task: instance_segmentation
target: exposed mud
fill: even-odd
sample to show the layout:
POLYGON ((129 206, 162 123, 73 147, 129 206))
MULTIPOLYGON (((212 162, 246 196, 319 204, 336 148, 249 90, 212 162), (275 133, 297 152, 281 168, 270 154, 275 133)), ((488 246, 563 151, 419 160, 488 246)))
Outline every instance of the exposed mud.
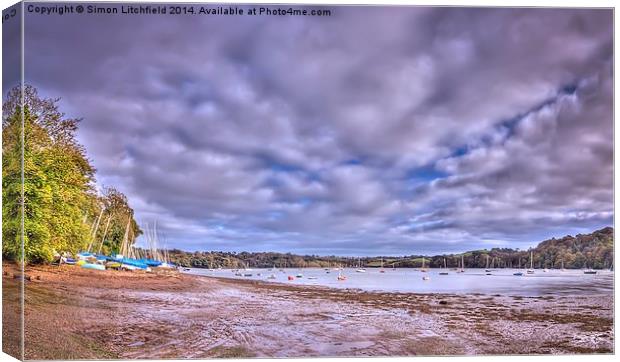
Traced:
MULTIPOLYGON (((379 293, 192 276, 177 274, 162 275, 92 270, 65 266, 31 268, 25 272, 32 280, 26 282, 26 359, 149 358, 153 359, 176 358, 243 357, 460 355, 483 354, 542 354, 613 353, 613 298, 611 294, 579 297, 547 296, 538 298, 482 295, 379 293)), ((11 276, 4 276, 3 283, 12 282, 11 276)))

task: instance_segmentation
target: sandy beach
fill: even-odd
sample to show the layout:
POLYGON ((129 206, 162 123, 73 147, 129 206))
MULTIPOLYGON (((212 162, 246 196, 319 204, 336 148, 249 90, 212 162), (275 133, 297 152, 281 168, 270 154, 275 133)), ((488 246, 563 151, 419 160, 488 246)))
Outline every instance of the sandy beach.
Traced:
MULTIPOLYGON (((88 270, 69 266, 28 267, 26 284, 25 359, 180 358, 245 357, 360 356, 613 353, 613 294, 570 297, 559 296, 529 297, 472 294, 466 295, 440 294, 378 293, 194 276, 175 273, 164 274, 88 270)), ((3 349, 16 354, 19 320, 15 315, 18 310, 18 271, 14 265, 4 264, 3 269, 3 291, 4 302, 3 349)))

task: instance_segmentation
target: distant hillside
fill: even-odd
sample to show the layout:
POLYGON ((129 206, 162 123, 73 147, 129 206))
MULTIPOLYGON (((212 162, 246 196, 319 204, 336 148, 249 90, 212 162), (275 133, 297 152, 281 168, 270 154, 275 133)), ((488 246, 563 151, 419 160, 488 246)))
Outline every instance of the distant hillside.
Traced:
MULTIPOLYGON (((450 254, 431 256, 424 256, 426 266, 441 268, 445 264, 448 268, 460 266, 462 257, 466 268, 483 268, 487 266, 487 262, 496 268, 507 267, 530 266, 530 251, 534 254, 533 262, 534 268, 559 268, 563 265, 566 269, 577 269, 591 267, 596 269, 609 268, 613 265, 613 228, 607 227, 587 235, 566 236, 559 239, 554 238, 543 241, 531 250, 518 250, 506 248, 499 248, 471 251, 459 254, 450 254)), ((380 267, 382 260, 384 267, 422 267, 422 255, 415 255, 400 257, 382 256, 358 258, 331 256, 299 255, 268 252, 255 253, 243 252, 239 253, 229 252, 186 252, 179 250, 170 250, 169 254, 172 262, 188 267, 209 268, 243 268, 244 266, 256 268, 285 267, 332 267, 336 266, 351 267, 380 267)))

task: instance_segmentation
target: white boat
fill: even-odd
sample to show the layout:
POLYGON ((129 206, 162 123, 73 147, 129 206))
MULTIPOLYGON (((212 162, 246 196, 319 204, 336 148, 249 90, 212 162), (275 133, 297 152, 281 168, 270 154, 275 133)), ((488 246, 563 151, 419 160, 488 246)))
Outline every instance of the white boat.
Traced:
POLYGON ((342 281, 346 280, 346 275, 345 277, 342 273, 342 268, 339 268, 339 273, 337 279, 337 280, 342 281))
POLYGON ((447 267, 446 260, 444 257, 444 265, 443 267, 444 271, 440 271, 439 274, 440 275, 447 275, 449 274, 447 270, 448 270, 447 267))
POLYGON ((425 268, 425 259, 426 258, 422 257, 422 268, 420 270, 421 272, 425 272, 429 271, 425 268))
POLYGON ((457 273, 463 273, 465 272, 464 265, 464 255, 461 255, 461 267, 458 271, 457 269, 457 273))
POLYGON ((529 274, 534 274, 535 272, 533 268, 533 252, 531 252, 530 259, 530 267, 531 268, 527 269, 526 273, 529 274))
POLYGON ((361 262, 361 258, 358 258, 358 269, 355 271, 358 273, 364 273, 366 272, 365 268, 362 267, 361 262))

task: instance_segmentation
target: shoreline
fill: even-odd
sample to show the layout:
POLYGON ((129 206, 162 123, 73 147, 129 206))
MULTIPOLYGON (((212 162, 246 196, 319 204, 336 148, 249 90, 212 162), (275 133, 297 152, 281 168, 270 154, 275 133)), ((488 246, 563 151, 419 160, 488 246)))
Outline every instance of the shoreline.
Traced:
MULTIPOLYGON (((370 292, 356 289, 346 289, 185 274, 155 274, 124 272, 102 272, 67 266, 57 267, 28 267, 25 274, 32 277, 26 283, 26 359, 163 358, 366 356, 613 353, 613 294, 575 297, 555 296, 529 297, 482 294, 407 293, 370 292)), ((19 282, 3 274, 3 296, 8 299, 12 285, 19 282)), ((3 263, 3 270, 16 268, 3 263)))
MULTIPOLYGON (((470 292, 463 292, 453 291, 451 292, 437 291, 428 292, 424 291, 393 291, 377 289, 367 289, 351 287, 342 288, 318 284, 306 284, 288 283, 284 281, 272 281, 213 275, 192 274, 188 273, 180 273, 192 277, 202 277, 215 279, 225 283, 230 281, 234 283, 239 283, 239 285, 249 285, 258 286, 268 289, 271 285, 276 289, 312 289, 356 293, 392 294, 397 295, 425 295, 462 297, 473 296, 488 296, 499 297, 522 298, 566 297, 567 294, 557 293, 559 294, 530 294, 508 293, 499 291, 489 292, 480 292, 476 291, 470 292)), ((598 291, 586 293, 587 295, 594 296, 613 296, 613 290, 607 291, 598 291)), ((513 277, 507 275, 501 277, 513 277)))

